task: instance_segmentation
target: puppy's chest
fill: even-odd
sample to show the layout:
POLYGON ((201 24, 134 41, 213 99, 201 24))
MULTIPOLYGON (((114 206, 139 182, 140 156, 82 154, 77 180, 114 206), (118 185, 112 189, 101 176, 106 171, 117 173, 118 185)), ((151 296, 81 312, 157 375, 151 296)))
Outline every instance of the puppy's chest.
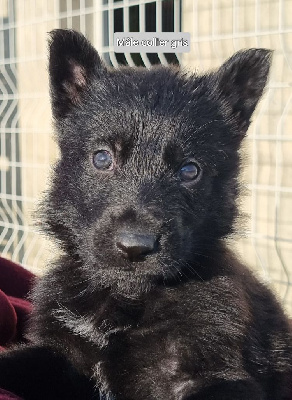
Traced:
POLYGON ((157 324, 147 328, 143 327, 132 329, 130 328, 123 331, 117 331, 109 337, 108 344, 104 349, 101 356, 101 360, 94 366, 94 374, 99 387, 101 387, 104 393, 114 393, 117 399, 136 399, 136 396, 132 397, 135 392, 139 394, 137 398, 157 399, 179 399, 185 396, 186 393, 191 392, 194 384, 190 371, 188 367, 188 363, 192 364, 192 374, 194 369, 192 346, 187 337, 183 338, 179 332, 172 332, 163 324, 157 324))
POLYGON ((141 398, 177 400, 181 398, 181 393, 185 393, 193 383, 187 363, 192 364, 192 373, 194 369, 194 357, 192 340, 188 332, 188 318, 183 318, 174 307, 163 308, 158 302, 159 306, 152 305, 143 309, 135 308, 131 310, 111 304, 110 313, 106 312, 99 315, 96 320, 93 315, 85 316, 69 313, 64 309, 55 316, 71 331, 71 346, 76 350, 76 339, 78 342, 77 347, 84 349, 82 354, 72 360, 80 368, 93 376, 105 399, 126 400, 141 398))
POLYGON ((236 307, 228 311, 218 300, 211 311, 209 304, 181 304, 162 308, 153 306, 143 316, 137 325, 130 325, 110 330, 104 336, 107 342, 102 351, 100 360, 94 365, 93 371, 99 387, 106 393, 110 392, 116 394, 116 398, 129 400, 138 398, 175 400, 182 399, 199 391, 205 380, 230 374, 232 370, 242 370, 242 358, 241 351, 243 340, 245 319, 236 307))
POLYGON ((94 376, 98 387, 105 393, 113 393, 117 400, 133 400, 138 398, 178 400, 198 392, 206 380, 229 376, 233 380, 232 371, 242 371, 242 350, 248 317, 243 300, 233 285, 218 281, 216 286, 210 284, 198 285, 187 294, 188 287, 184 288, 184 292, 167 292, 162 295, 152 296, 151 301, 144 306, 129 308, 109 300, 102 312, 92 312, 84 316, 73 314, 65 309, 55 316, 74 334, 71 338, 74 347, 73 337, 81 339, 81 345, 90 344, 89 349, 83 356, 85 370, 94 376))

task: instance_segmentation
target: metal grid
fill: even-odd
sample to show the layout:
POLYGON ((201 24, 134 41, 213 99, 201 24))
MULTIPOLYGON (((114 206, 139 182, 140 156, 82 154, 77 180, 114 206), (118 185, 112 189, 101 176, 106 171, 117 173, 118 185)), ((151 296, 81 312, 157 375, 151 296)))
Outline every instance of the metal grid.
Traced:
POLYGON ((56 252, 47 241, 34 231, 32 215, 36 202, 45 188, 50 164, 57 156, 57 150, 53 142, 48 91, 46 38, 49 30, 56 28, 73 28, 84 32, 98 49, 108 64, 116 66, 120 63, 150 67, 154 63, 178 62, 190 69, 196 68, 203 70, 218 66, 237 49, 252 47, 265 47, 274 49, 274 61, 268 90, 254 118, 256 122, 250 127, 244 159, 246 166, 243 177, 248 184, 247 194, 241 208, 252 216, 246 224, 247 238, 241 240, 237 250, 268 280, 272 281, 281 297, 285 300, 288 311, 292 313, 291 265, 292 253, 292 137, 291 133, 292 119, 291 113, 292 103, 292 4, 291 0, 162 0, 0 0, 0 187, 1 191, 0 208, 0 252, 5 256, 22 263, 35 272, 41 272, 48 259, 56 252), (192 40, 191 52, 180 57, 167 54, 129 54, 119 56, 113 52, 113 32, 120 31, 190 31, 192 40))

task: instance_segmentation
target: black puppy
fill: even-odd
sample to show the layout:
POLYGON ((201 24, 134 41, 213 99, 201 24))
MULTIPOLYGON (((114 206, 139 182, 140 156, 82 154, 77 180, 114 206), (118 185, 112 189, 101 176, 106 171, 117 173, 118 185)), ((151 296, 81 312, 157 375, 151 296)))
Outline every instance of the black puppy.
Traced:
POLYGON ((237 179, 240 161, 238 150, 250 123, 250 119, 267 81, 271 55, 270 50, 254 49, 238 52, 215 72, 200 76, 186 74, 176 69, 163 67, 108 70, 91 44, 81 34, 71 31, 57 30, 51 33, 49 69, 51 82, 52 107, 61 157, 55 167, 50 190, 41 209, 46 230, 59 242, 64 254, 39 283, 33 292, 34 310, 29 335, 35 346, 10 353, 1 360, 0 384, 17 391, 27 399, 102 398, 124 400, 291 400, 292 360, 292 341, 288 321, 275 298, 228 249, 224 239, 234 232, 234 223, 238 213, 236 203, 239 190, 237 179), (15 372, 16 359, 21 359, 28 367, 18 369, 18 382, 3 373, 3 366, 11 365, 15 372), (32 384, 28 374, 37 377, 32 384))

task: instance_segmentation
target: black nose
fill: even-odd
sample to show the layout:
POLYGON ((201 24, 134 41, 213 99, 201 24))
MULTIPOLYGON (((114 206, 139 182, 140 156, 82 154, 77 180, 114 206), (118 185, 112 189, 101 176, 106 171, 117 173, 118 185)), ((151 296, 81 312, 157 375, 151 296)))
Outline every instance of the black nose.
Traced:
POLYGON ((139 234, 123 232, 118 235, 116 244, 119 249, 122 250, 124 256, 128 257, 132 261, 143 259, 143 257, 152 253, 156 251, 158 243, 158 240, 156 236, 152 234, 139 234))

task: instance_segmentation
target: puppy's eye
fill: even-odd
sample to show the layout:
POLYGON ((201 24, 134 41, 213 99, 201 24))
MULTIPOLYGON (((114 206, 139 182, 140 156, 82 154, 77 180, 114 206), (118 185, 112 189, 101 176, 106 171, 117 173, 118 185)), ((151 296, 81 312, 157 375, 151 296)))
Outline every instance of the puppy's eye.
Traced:
POLYGON ((179 171, 179 176, 181 180, 187 182, 196 180, 199 177, 200 173, 200 167, 194 162, 189 162, 181 167, 179 171))
POLYGON ((93 156, 93 164, 95 167, 96 168, 102 170, 112 170, 113 168, 113 160, 112 156, 110 152, 106 150, 98 150, 93 156))

